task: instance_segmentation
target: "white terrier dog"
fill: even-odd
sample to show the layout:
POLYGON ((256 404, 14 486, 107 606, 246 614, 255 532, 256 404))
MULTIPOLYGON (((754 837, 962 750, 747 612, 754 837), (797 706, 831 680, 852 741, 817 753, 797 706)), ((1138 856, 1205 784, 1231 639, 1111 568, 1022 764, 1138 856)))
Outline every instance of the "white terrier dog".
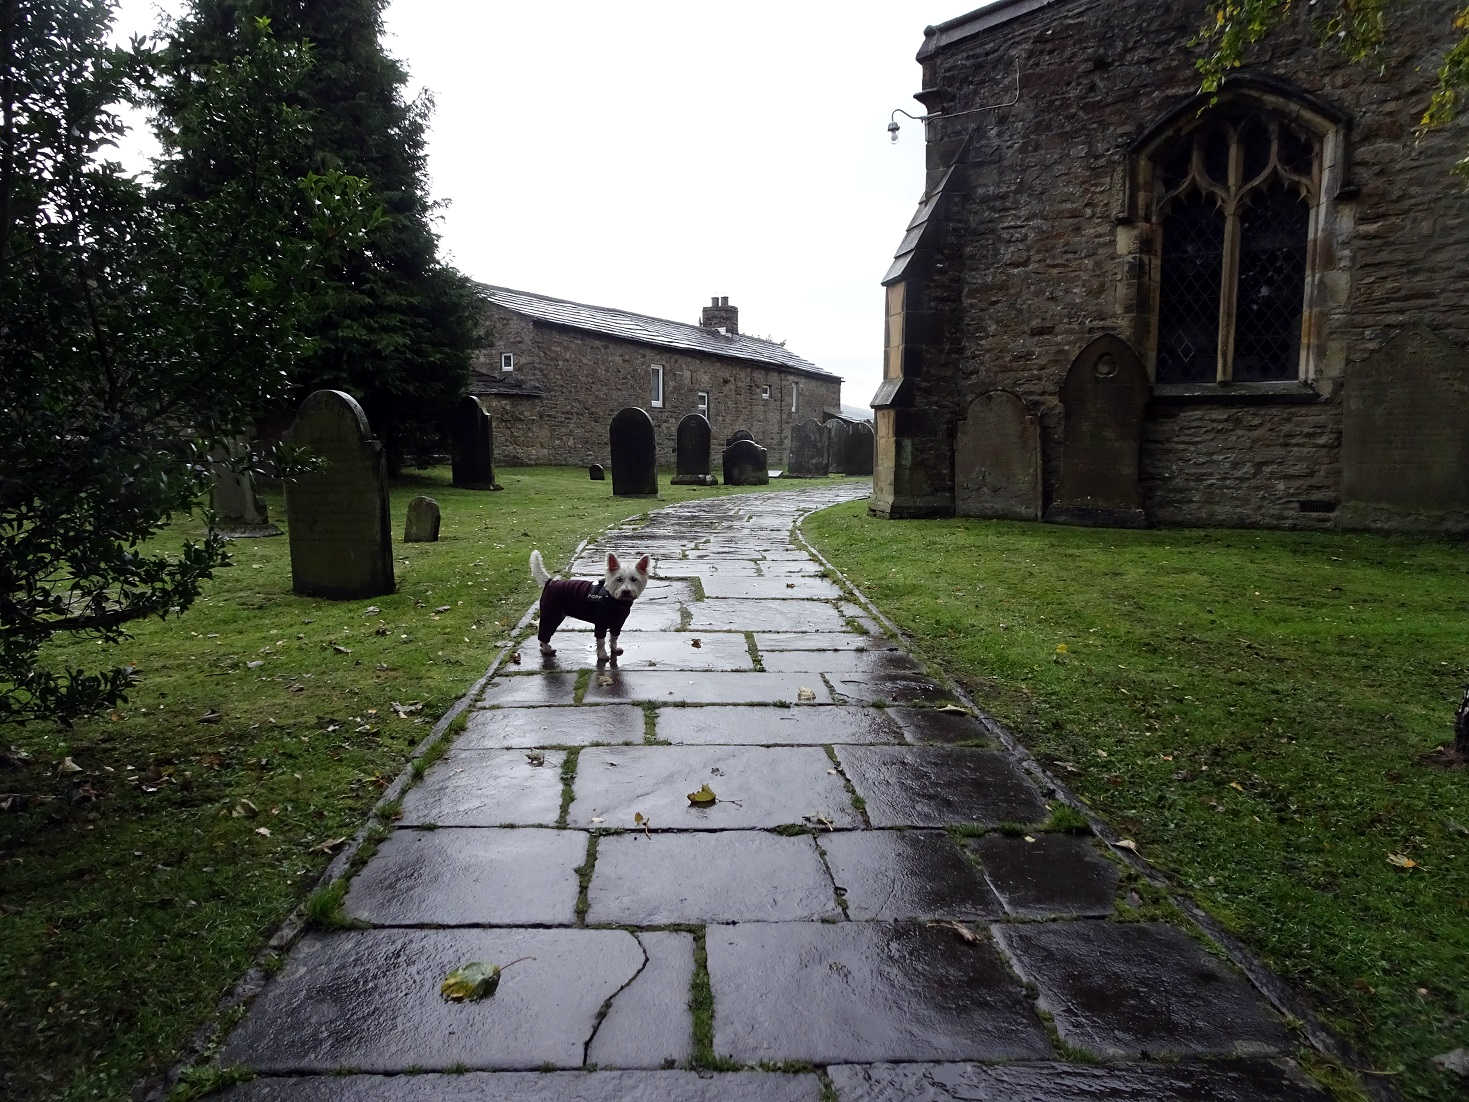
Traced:
POLYGON ((553 635, 567 616, 594 624, 598 665, 611 661, 612 665, 624 651, 617 646, 619 635, 634 602, 643 592, 647 584, 651 560, 645 555, 632 566, 622 566, 614 554, 608 554, 605 578, 600 582, 553 579, 546 570, 540 552, 533 549, 530 558, 530 571, 535 581, 542 587, 538 638, 542 655, 553 655, 557 652, 549 645, 553 635), (606 645, 606 637, 610 631, 610 656, 606 645))

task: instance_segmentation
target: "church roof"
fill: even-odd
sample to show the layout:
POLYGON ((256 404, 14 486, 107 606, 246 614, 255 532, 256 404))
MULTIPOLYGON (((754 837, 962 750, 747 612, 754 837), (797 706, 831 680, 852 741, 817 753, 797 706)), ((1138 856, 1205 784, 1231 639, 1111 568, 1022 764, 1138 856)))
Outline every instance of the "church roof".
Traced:
POLYGON ((934 26, 925 28, 925 39, 916 59, 922 62, 943 48, 981 33, 994 27, 1064 0, 997 0, 986 6, 934 26))
POLYGON ((595 306, 497 286, 480 285, 480 291, 487 300, 513 312, 537 321, 587 331, 609 337, 683 351, 710 354, 758 362, 808 375, 834 379, 839 377, 818 367, 775 342, 740 334, 729 334, 697 325, 656 318, 607 307, 595 306))

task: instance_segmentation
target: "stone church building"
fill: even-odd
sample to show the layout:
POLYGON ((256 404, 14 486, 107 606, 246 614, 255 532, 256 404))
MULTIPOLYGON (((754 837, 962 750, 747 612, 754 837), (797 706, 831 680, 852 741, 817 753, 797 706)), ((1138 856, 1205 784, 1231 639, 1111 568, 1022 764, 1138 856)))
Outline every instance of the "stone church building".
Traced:
POLYGON ((1001 515, 1082 523, 1469 530, 1469 195, 1450 169, 1469 147, 1469 118, 1416 140, 1413 132, 1454 34, 1445 0, 1403 0, 1390 6, 1382 57, 1360 65, 1317 43, 1305 4, 1213 98, 1201 95, 1191 38, 1208 12, 1202 0, 1003 0, 925 31, 920 53, 927 161, 925 193, 887 275, 884 380, 873 401, 878 442, 873 511, 881 516, 1001 515))
POLYGON ((504 465, 608 463, 609 423, 619 408, 643 407, 654 421, 660 465, 675 464, 677 422, 690 413, 702 413, 711 423, 716 470, 723 441, 739 429, 747 429, 766 450, 772 467, 784 466, 793 425, 840 409, 840 379, 774 342, 740 334, 738 308, 718 297, 702 310, 698 326, 499 287, 481 286, 493 339, 476 357, 469 389, 493 417, 496 461, 504 465))

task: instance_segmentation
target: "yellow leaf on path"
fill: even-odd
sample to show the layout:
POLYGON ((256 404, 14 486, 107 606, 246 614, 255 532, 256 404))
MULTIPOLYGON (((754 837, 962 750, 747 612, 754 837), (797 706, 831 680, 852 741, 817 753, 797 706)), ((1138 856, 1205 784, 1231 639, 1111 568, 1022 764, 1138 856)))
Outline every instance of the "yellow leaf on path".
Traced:
POLYGON ((700 639, 696 638, 690 642, 691 647, 697 649, 701 649, 702 644, 700 639))
POLYGON ((1397 867, 1405 869, 1410 869, 1418 866, 1418 862, 1415 860, 1402 854, 1389 853, 1386 858, 1389 863, 1397 867))
POLYGON ((686 795, 692 805, 704 807, 714 805, 717 801, 717 796, 707 783, 696 791, 686 795))
POLYGON ((969 928, 956 921, 947 920, 945 921, 931 921, 924 924, 929 927, 942 928, 950 930, 963 941, 967 943, 975 943, 978 939, 976 934, 969 928))
POLYGON ((803 686, 798 688, 797 698, 799 702, 813 702, 815 699, 815 691, 808 687, 803 686))
POLYGON ((641 812, 636 812, 634 818, 635 824, 640 825, 644 824, 647 821, 641 812))

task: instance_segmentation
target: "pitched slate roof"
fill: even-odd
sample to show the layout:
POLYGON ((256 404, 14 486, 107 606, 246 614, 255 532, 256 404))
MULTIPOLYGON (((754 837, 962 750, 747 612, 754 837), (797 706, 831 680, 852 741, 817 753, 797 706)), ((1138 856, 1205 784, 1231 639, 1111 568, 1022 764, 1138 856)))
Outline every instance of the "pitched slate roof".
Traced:
POLYGON ((925 40, 917 55, 917 60, 923 62, 947 46, 974 36, 992 28, 1058 2, 1058 0, 996 0, 984 7, 925 29, 925 40))
POLYGON ((755 361, 809 375, 828 378, 839 378, 774 342, 740 334, 728 335, 696 325, 656 318, 615 309, 578 303, 523 291, 489 285, 480 285, 480 291, 486 299, 506 309, 538 321, 583 330, 618 339, 685 351, 704 353, 755 361))

